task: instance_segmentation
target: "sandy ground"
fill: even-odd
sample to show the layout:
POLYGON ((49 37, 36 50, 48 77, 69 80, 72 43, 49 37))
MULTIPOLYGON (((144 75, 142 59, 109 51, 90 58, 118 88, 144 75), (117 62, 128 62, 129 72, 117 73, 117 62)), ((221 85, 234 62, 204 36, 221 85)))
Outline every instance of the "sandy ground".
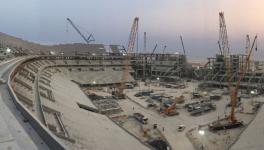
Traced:
MULTIPOLYGON (((154 90, 154 93, 163 93, 167 95, 176 96, 184 95, 186 98, 186 103, 194 101, 190 99, 190 93, 196 89, 198 84, 197 81, 193 83, 187 83, 187 88, 183 89, 170 89, 157 86, 159 85, 151 86, 144 86, 144 84, 140 84, 140 86, 130 90, 127 90, 126 92, 129 98, 129 99, 119 101, 119 105, 121 106, 124 111, 123 114, 130 115, 135 112, 139 112, 146 116, 149 120, 149 124, 158 124, 158 128, 162 131, 163 127, 165 129, 163 133, 164 135, 171 145, 173 149, 182 150, 193 150, 194 148, 192 144, 189 139, 185 135, 187 131, 191 129, 196 128, 200 125, 206 124, 211 122, 215 120, 219 117, 229 113, 230 109, 225 107, 229 102, 229 96, 223 96, 220 101, 215 101, 216 106, 216 110, 196 117, 190 115, 185 109, 181 108, 176 110, 181 114, 177 116, 164 117, 164 115, 160 115, 155 109, 151 109, 147 108, 147 102, 144 101, 149 98, 145 97, 146 98, 138 98, 133 95, 139 91, 146 90, 154 90), (183 124, 187 128, 182 132, 177 131, 178 126, 183 124)), ((220 140, 222 140, 222 146, 226 142, 232 142, 225 139, 229 138, 228 135, 232 135, 233 133, 223 133, 224 137, 220 140)), ((244 119, 247 123, 253 119, 252 116, 246 116, 238 115, 238 118, 244 119)), ((237 130, 239 131, 234 131, 233 139, 236 140, 237 136, 240 135, 241 130, 237 130)), ((212 133, 210 137, 208 134, 208 139, 214 144, 213 140, 216 139, 212 133)), ((251 102, 251 99, 243 99, 246 105, 251 102)), ((249 110, 245 109, 246 112, 251 109, 251 107, 245 106, 243 102, 243 106, 249 110)))

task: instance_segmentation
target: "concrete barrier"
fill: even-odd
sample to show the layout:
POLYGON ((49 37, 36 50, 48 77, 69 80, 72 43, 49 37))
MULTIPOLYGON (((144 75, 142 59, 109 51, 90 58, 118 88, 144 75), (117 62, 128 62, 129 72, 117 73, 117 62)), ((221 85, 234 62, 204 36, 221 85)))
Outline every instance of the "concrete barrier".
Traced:
POLYGON ((20 62, 12 69, 11 73, 8 77, 7 85, 8 89, 9 92, 16 107, 26 119, 28 119, 31 125, 42 139, 49 147, 50 149, 55 150, 65 150, 67 149, 65 145, 45 126, 23 105, 19 100, 16 95, 11 85, 11 81, 15 74, 18 66, 28 61, 30 61, 34 59, 36 59, 36 57, 32 57, 34 58, 28 58, 20 62))

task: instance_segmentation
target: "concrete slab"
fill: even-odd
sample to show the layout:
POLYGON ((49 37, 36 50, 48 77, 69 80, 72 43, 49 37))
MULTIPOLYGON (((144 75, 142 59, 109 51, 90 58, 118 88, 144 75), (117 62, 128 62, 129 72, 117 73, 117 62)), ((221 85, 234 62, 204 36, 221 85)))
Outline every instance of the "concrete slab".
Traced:
POLYGON ((61 118, 64 125, 71 138, 75 139, 76 143, 74 144, 67 141, 64 141, 67 146, 74 150, 84 149, 88 149, 95 150, 95 149, 112 150, 120 149, 125 150, 129 150, 136 149, 145 150, 150 149, 135 138, 117 125, 113 122, 107 117, 103 115, 95 113, 82 109, 78 107, 77 102, 84 103, 89 106, 94 106, 88 98, 75 83, 71 82, 70 79, 62 75, 57 74, 52 77, 51 87, 54 92, 55 102, 53 103, 44 103, 49 105, 47 106, 53 108, 56 104, 56 111, 61 112, 62 116, 61 118))
MULTIPOLYGON (((9 129, 8 128, 6 123, 2 116, 3 115, 5 114, 1 114, 0 117, 0 143, 1 143, 0 145, 0 149, 7 149, 7 148, 16 150, 20 150, 20 149, 17 144, 15 140, 11 134, 9 129)), ((0 109, 4 109, 4 107, 3 105, 0 109)))
MULTIPOLYGON (((24 119, 20 112, 17 109, 14 104, 5 84, 1 85, 0 86, 0 118, 1 126, 0 124, 1 130, 1 135, 5 134, 1 141, 0 142, 0 149, 3 150, 7 149, 8 150, 15 149, 38 150, 46 150, 50 149, 47 146, 39 136, 34 130, 29 123, 26 123, 22 120, 24 119)), ((15 59, 15 60, 0 66, 0 76, 6 80, 7 80, 8 74, 10 73, 10 69, 20 58, 15 59)))
POLYGON ((264 125, 263 127, 264 119, 264 107, 262 106, 258 113, 256 117, 247 128, 240 136, 237 142, 232 146, 231 150, 263 150, 264 144, 263 140, 264 138, 264 125))

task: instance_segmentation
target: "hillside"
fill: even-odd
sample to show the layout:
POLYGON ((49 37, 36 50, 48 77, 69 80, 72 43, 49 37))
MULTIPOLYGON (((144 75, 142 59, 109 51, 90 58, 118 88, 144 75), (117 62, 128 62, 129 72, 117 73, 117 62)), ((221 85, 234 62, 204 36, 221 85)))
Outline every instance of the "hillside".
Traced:
POLYGON ((39 54, 40 52, 43 54, 47 54, 51 51, 55 51, 55 53, 59 54, 64 51, 64 55, 73 55, 76 53, 80 55, 87 54, 87 53, 91 54, 94 53, 98 53, 100 54, 105 52, 105 46, 102 44, 89 44, 89 45, 81 43, 72 43, 53 45, 43 45, 29 41, 19 38, 0 32, 0 47, 8 47, 14 50, 22 50, 27 53, 32 54, 39 54))

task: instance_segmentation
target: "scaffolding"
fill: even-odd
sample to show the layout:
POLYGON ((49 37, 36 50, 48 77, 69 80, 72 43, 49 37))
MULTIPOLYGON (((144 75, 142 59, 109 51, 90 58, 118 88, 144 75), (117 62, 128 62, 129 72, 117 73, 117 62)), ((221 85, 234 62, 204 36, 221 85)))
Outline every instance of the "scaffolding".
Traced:
MULTIPOLYGON (((224 55, 220 54, 217 54, 216 57, 208 58, 208 61, 204 67, 204 70, 201 76, 203 76, 204 83, 202 84, 205 84, 209 86, 222 87, 226 87, 227 85, 227 74, 225 66, 224 55)), ((259 62, 252 62, 250 63, 251 69, 246 71, 245 75, 241 81, 242 81, 241 86, 241 88, 252 89, 263 89, 262 85, 264 82, 264 71, 257 71, 261 63, 259 62)), ((239 75, 241 68, 245 65, 249 65, 247 64, 246 63, 246 55, 242 54, 233 54, 228 58, 231 65, 231 81, 234 83, 237 79, 239 75)))
POLYGON ((139 54, 138 58, 134 60, 133 61, 133 67, 135 71, 135 75, 136 79, 140 79, 146 77, 146 79, 153 79, 162 78, 167 79, 172 78, 170 79, 176 78, 183 77, 184 73, 185 73, 186 63, 186 59, 185 55, 179 54, 139 54))

